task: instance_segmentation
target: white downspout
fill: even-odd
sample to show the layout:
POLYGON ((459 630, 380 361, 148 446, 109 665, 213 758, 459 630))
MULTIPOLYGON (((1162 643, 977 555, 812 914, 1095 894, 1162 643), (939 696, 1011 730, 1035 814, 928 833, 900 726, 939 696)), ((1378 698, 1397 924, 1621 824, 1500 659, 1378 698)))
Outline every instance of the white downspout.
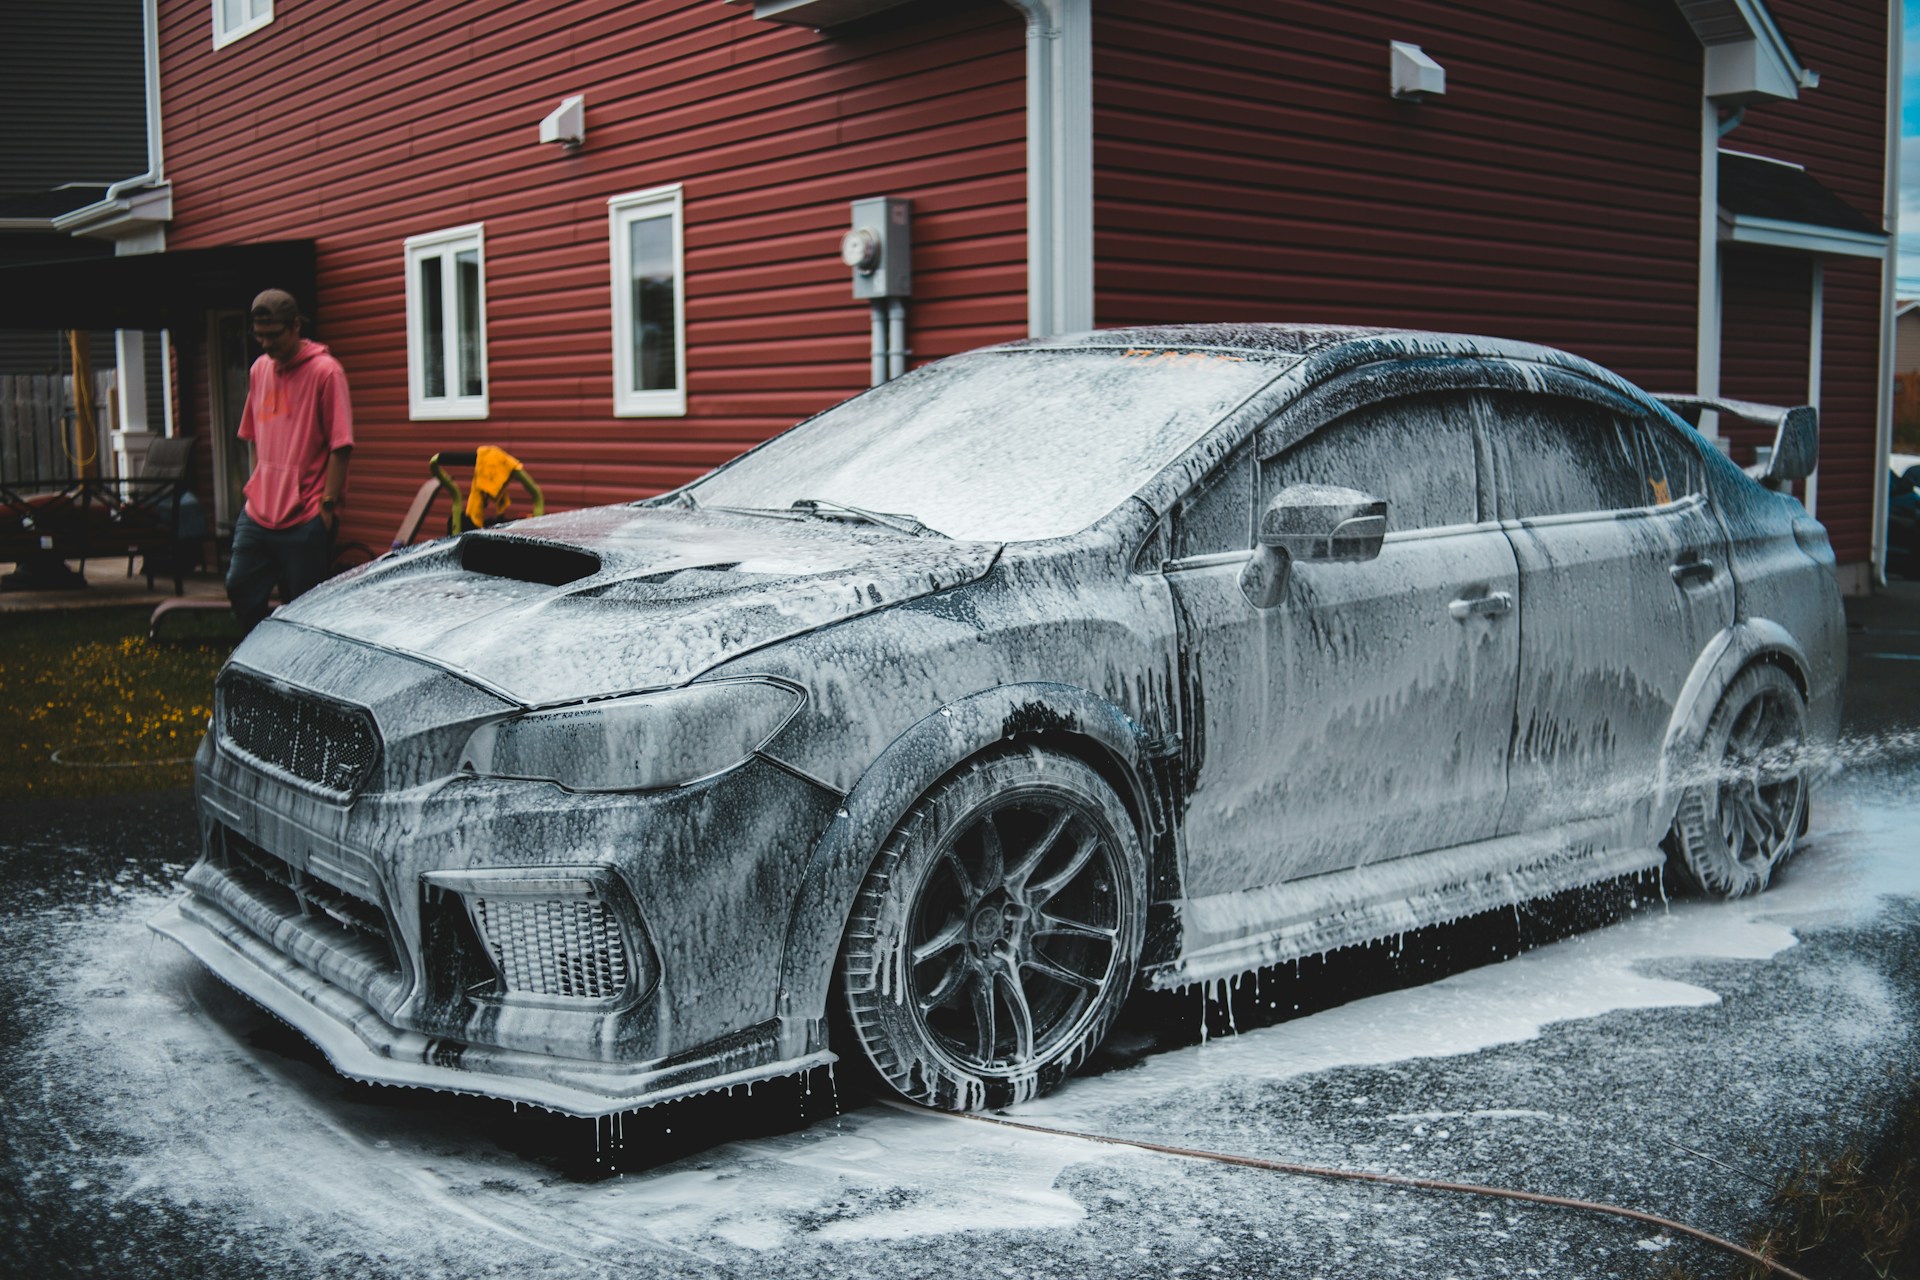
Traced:
POLYGON ((144 47, 144 74, 148 168, 145 173, 112 184, 105 193, 104 200, 111 201, 119 198, 128 190, 163 181, 163 162, 160 105, 159 50, 157 0, 143 0, 142 7, 144 47))
POLYGON ((1875 464, 1872 480, 1871 572, 1875 585, 1886 586, 1886 530, 1888 515, 1888 475, 1892 442, 1893 410, 1892 376, 1896 357, 1894 312, 1898 285, 1898 261, 1900 189, 1900 102, 1903 73, 1903 4, 1888 5, 1888 72, 1886 96, 1883 214, 1889 239, 1882 267, 1875 464))
MULTIPOLYGON (((1701 101, 1701 155, 1696 373, 1697 395, 1716 398, 1720 393, 1721 342, 1721 279, 1719 238, 1718 159, 1720 132, 1717 105, 1703 94, 1701 101)), ((1724 449, 1725 444, 1718 431, 1718 412, 1702 410, 1699 421, 1699 432, 1724 449)), ((1703 75, 1707 50, 1702 49, 1703 75)))
POLYGON ((1027 74, 1029 333, 1034 337, 1092 328, 1093 322, 1092 101, 1091 0, 1006 0, 1027 18, 1027 74))
MULTIPOLYGON (((1818 411, 1821 402, 1824 334, 1824 262, 1816 254, 1812 260, 1810 271, 1809 357, 1806 401, 1818 411)), ((1816 453, 1816 466, 1804 482, 1805 504, 1808 514, 1817 518, 1819 467, 1816 453)))

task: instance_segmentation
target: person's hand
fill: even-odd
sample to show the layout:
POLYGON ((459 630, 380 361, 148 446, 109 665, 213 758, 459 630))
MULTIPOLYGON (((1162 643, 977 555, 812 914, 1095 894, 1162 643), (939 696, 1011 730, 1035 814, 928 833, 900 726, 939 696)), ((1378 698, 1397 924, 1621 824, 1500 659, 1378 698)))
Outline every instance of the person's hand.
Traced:
POLYGON ((340 524, 340 515, 336 503, 323 499, 320 514, 330 539, 337 535, 340 524))

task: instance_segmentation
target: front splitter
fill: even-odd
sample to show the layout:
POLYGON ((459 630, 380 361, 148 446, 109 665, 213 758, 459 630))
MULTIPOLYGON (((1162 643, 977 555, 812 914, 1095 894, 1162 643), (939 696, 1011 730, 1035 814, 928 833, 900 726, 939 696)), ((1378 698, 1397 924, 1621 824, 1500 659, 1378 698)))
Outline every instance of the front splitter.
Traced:
POLYGON ((222 928, 202 917, 188 898, 172 903, 149 921, 149 928, 178 944, 222 980, 308 1038, 342 1076, 373 1083, 447 1091, 527 1103, 574 1116, 597 1117, 673 1101, 685 1097, 802 1073, 837 1061, 830 1050, 716 1074, 704 1074, 699 1059, 656 1068, 632 1069, 454 1042, 392 1027, 366 1002, 321 979, 237 927, 222 928))

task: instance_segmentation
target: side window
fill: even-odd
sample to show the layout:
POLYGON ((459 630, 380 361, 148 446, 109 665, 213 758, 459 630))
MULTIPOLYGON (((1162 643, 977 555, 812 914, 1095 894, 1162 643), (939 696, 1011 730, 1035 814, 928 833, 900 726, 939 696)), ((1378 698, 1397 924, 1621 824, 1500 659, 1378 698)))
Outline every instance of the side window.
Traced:
POLYGON ((676 185, 613 197, 609 202, 613 278, 614 410, 616 416, 680 416, 686 412, 682 224, 682 189, 676 185))
POLYGON ((212 0, 213 36, 213 48, 218 49, 271 23, 273 17, 272 0, 212 0))
POLYGON ((1650 505, 1662 505, 1699 492, 1701 488, 1701 468, 1697 452, 1692 444, 1663 422, 1649 419, 1643 421, 1643 443, 1646 452, 1645 469, 1650 505))
POLYGON ((475 224, 408 238, 404 245, 408 331, 410 419, 484 419, 488 414, 485 331, 484 246, 483 224, 475 224))
POLYGON ((1585 400, 1496 392, 1486 395, 1489 429, 1499 466, 1497 479, 1504 517, 1521 519, 1637 508, 1652 504, 1651 483, 1644 473, 1631 422, 1613 408, 1585 400))
POLYGON ((1172 558, 1176 560, 1201 555, 1246 551, 1252 547, 1252 511, 1253 477, 1251 446, 1243 446, 1177 504, 1172 519, 1172 558))
POLYGON ((1294 483, 1332 485, 1361 490, 1389 502, 1388 531, 1398 531, 1473 523, 1477 520, 1476 475, 1472 400, 1465 392, 1437 392, 1363 407, 1319 427, 1311 435, 1261 465, 1260 490, 1264 502, 1294 483))

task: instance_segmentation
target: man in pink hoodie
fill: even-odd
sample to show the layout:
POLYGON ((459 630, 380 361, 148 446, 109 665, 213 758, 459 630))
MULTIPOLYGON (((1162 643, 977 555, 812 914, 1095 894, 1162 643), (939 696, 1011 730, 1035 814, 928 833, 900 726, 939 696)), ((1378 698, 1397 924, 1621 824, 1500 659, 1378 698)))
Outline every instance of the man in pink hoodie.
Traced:
POLYGON ((247 633, 267 615, 269 591, 277 584, 283 602, 289 602, 326 578, 353 444, 351 405, 344 371, 325 346, 301 336, 302 318, 295 298, 284 290, 268 289, 254 299, 251 310, 252 334, 265 353, 250 368, 248 394, 238 434, 252 446, 254 465, 245 489, 245 506, 236 523, 226 587, 236 618, 247 633))

